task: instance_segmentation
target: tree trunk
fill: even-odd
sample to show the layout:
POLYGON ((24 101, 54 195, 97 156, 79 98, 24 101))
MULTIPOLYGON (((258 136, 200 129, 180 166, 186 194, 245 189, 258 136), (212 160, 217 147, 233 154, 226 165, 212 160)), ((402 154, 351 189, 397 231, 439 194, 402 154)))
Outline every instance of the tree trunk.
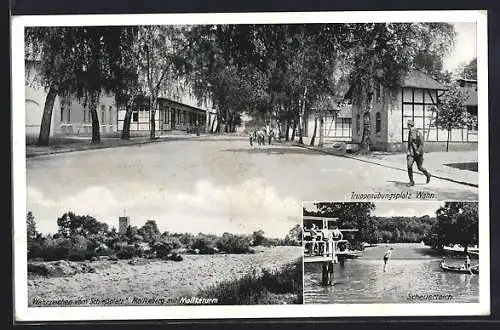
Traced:
POLYGON ((299 108, 299 144, 303 144, 303 131, 304 121, 305 107, 307 91, 307 85, 304 90, 303 98, 302 102, 302 106, 303 107, 299 108))
POLYGON ((322 148, 324 144, 323 142, 324 136, 324 118, 322 113, 319 120, 320 121, 320 125, 319 140, 318 147, 322 148))
POLYGON ((363 126, 363 130, 361 142, 360 147, 360 153, 365 154, 370 152, 370 148, 371 144, 370 137, 371 133, 370 132, 370 115, 372 111, 373 107, 373 80, 372 75, 373 74, 369 73, 370 75, 367 81, 362 82, 363 86, 360 88, 367 94, 362 94, 362 99, 366 100, 366 104, 362 104, 365 102, 360 102, 360 109, 365 109, 360 119, 362 120, 363 126))
POLYGON ((97 112, 97 96, 91 96, 90 104, 90 108, 92 124, 92 143, 96 144, 101 142, 100 131, 100 127, 99 120, 97 112))
POLYGON ((217 115, 217 121, 215 131, 215 133, 220 134, 221 132, 221 120, 220 115, 217 115))
POLYGON ((466 256, 468 253, 468 243, 463 243, 464 247, 464 252, 466 256))
POLYGON ((449 143, 451 136, 451 128, 448 128, 447 142, 446 147, 446 152, 450 151, 449 150, 449 143))
POLYGON ((210 133, 214 133, 214 127, 216 120, 216 118, 215 115, 211 122, 210 129, 210 133))
POLYGON ((157 105, 156 101, 151 102, 153 103, 152 107, 150 111, 150 140, 152 140, 156 139, 156 123, 155 119, 156 111, 156 105, 157 105))
POLYGON ((132 107, 127 107, 127 108, 124 119, 122 130, 121 139, 128 140, 130 139, 130 126, 132 117, 133 109, 132 107))
POLYGON ((317 126, 318 118, 315 118, 314 124, 314 128, 312 136, 310 143, 310 146, 314 146, 316 134, 317 132, 317 126))
POLYGON ((295 139, 297 125, 295 120, 293 120, 293 127, 292 132, 291 141, 294 141, 295 139))
POLYGON ((363 131, 360 148, 360 153, 369 153, 370 151, 370 143, 371 145, 370 136, 370 111, 366 111, 363 115, 362 119, 363 121, 363 131))
POLYGON ((290 125, 290 120, 287 120, 286 125, 285 141, 289 141, 290 140, 289 137, 290 137, 289 134, 291 123, 290 125))
POLYGON ((52 85, 49 89, 48 94, 45 101, 44 108, 40 129, 38 141, 38 145, 43 146, 48 146, 49 144, 51 124, 53 109, 54 104, 57 93, 57 89, 52 85))

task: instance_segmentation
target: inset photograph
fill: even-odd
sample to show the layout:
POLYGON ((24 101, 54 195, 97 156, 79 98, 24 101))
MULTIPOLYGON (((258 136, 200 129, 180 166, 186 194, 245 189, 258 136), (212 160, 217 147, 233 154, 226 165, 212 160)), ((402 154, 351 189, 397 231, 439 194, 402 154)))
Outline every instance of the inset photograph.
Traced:
POLYGON ((304 291, 304 304, 415 303, 479 303, 479 259, 478 202, 417 202, 397 203, 391 202, 308 202, 303 204, 304 291))
POLYGON ((148 220, 143 223, 126 215, 117 217, 115 227, 91 216, 66 212, 53 222, 58 225, 56 232, 41 232, 36 214, 29 212, 27 216, 28 245, 27 249, 28 293, 29 307, 110 306, 140 305, 144 306, 189 305, 302 304, 303 285, 303 266, 301 252, 301 229, 299 217, 296 224, 282 232, 283 236, 269 234, 260 229, 246 233, 220 232, 214 224, 213 232, 195 232, 196 225, 192 224, 193 232, 174 232, 160 229, 161 224, 154 220, 148 220))

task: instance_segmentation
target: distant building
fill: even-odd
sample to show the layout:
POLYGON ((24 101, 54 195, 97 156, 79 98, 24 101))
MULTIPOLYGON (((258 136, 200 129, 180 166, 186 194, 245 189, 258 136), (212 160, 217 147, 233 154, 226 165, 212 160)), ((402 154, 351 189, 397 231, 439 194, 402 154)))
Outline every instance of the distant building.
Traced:
MULTIPOLYGON (((441 100, 446 97, 446 87, 420 71, 415 70, 408 73, 401 81, 400 85, 392 88, 387 87, 380 83, 376 83, 373 98, 373 108, 370 113, 370 139, 374 150, 393 151, 401 151, 405 149, 408 135, 407 121, 412 120, 416 128, 422 132, 426 145, 426 150, 444 150, 448 136, 448 131, 435 126, 437 113, 436 109, 441 100)), ((363 135, 363 119, 366 109, 362 108, 355 86, 351 86, 346 96, 347 104, 340 103, 334 109, 325 109, 323 135, 325 143, 337 141, 360 143, 363 135)), ((450 146, 456 149, 469 150, 477 150, 478 133, 477 119, 476 123, 460 129, 452 129, 450 137, 450 146)), ((459 79, 458 82, 461 87, 468 91, 468 98, 466 104, 468 113, 477 118, 477 81, 468 79, 459 79)), ((305 118, 304 135, 311 137, 314 131, 315 113, 305 118)), ((319 138, 319 130, 315 136, 319 138)))
POLYGON ((119 234, 125 234, 130 224, 130 217, 126 216, 120 216, 119 219, 119 234))
MULTIPOLYGON (((201 132, 209 131, 216 122, 216 112, 211 104, 206 101, 202 107, 198 106, 196 100, 187 93, 178 97, 160 97, 155 117, 155 124, 157 133, 177 132, 181 133, 190 132, 194 133, 193 127, 198 124, 201 132)), ((89 136, 92 131, 92 123, 90 109, 84 105, 83 100, 79 100, 74 96, 63 98, 56 95, 51 120, 51 135, 78 135, 89 136)), ((27 82, 25 86, 26 136, 38 137, 46 98, 48 91, 36 81, 41 63, 33 61, 25 61, 27 82)), ((115 94, 103 92, 98 102, 97 113, 101 135, 116 135, 122 131, 126 110, 123 104, 117 104, 115 94)), ((133 109, 130 127, 131 134, 146 135, 150 132, 150 111, 147 98, 142 98, 142 102, 137 102, 133 109)))
MULTIPOLYGON (((352 137, 352 105, 344 102, 338 102, 337 106, 331 109, 325 109, 323 119, 323 136, 324 140, 339 141, 351 141, 352 137)), ((305 122, 303 136, 308 137, 313 137, 315 123, 317 115, 314 111, 309 116, 305 118, 305 122)), ((318 138, 320 134, 320 124, 318 119, 316 126, 316 137, 318 138)))

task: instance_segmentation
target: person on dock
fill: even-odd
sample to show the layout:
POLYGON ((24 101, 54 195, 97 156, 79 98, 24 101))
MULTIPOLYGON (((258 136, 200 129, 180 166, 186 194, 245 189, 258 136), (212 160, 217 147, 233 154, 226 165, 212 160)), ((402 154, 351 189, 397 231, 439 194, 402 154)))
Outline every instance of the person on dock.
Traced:
POLYGON ((323 244, 323 256, 328 256, 331 252, 332 248, 331 247, 333 240, 332 234, 330 230, 327 228, 323 228, 321 232, 322 236, 323 244))
POLYGON ((338 227, 337 225, 333 230, 332 235, 334 240, 341 240, 343 239, 343 235, 339 228, 338 227))
POLYGON ((390 258, 391 257, 393 248, 388 249, 385 253, 383 258, 384 262, 384 272, 388 271, 387 270, 387 265, 388 261, 390 258))
POLYGON ((320 252, 319 251, 318 237, 321 237, 321 235, 322 234, 318 233, 318 227, 313 223, 309 231, 310 231, 312 239, 312 245, 311 254, 313 255, 315 255, 320 252))

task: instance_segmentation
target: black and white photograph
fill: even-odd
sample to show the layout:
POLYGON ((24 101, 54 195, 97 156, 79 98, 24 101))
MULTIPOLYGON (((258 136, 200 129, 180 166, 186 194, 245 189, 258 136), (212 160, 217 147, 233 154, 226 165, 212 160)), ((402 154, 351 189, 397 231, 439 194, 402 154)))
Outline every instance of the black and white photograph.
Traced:
MULTIPOLYGON (((476 206, 487 187, 487 153, 479 160, 480 148, 487 148, 487 79, 485 43, 486 16, 478 11, 420 12, 231 14, 14 16, 12 28, 13 91, 14 212, 17 314, 31 320, 56 317, 75 319, 85 316, 75 311, 99 310, 99 318, 121 319, 120 307, 145 308, 133 317, 157 317, 156 307, 174 311, 159 317, 180 318, 311 316, 349 316, 341 310, 309 309, 305 305, 349 303, 358 301, 404 303, 394 292, 403 281, 384 286, 378 273, 352 268, 372 252, 397 244, 425 244, 431 239, 419 232, 379 232, 376 240, 362 235, 369 229, 350 226, 343 220, 303 220, 303 201, 329 201, 384 204, 402 217, 421 216, 405 212, 413 205, 437 205, 457 201, 476 206), (311 232, 323 230, 341 237, 339 247, 323 241, 303 241, 311 232), (343 278, 349 268, 356 274, 351 282, 343 278), (53 308, 68 311, 59 315, 45 312, 53 308), (197 305, 197 313, 187 312, 187 305, 197 305), (236 307, 256 304, 247 310, 236 307), (376 290, 363 296, 363 289, 376 290), (379 244, 373 249, 362 244, 379 244)), ((421 280, 422 287, 442 278, 444 291, 455 286, 453 303, 480 302, 483 314, 487 301, 480 299, 474 251, 478 236, 465 253, 470 254, 472 276, 462 273, 453 255, 446 259, 442 269, 421 280)), ((387 262, 387 274, 395 274, 401 250, 408 250, 411 261, 416 252, 403 246, 387 262)), ((428 254, 414 272, 432 270, 433 252, 428 254)), ((452 242, 438 241, 429 251, 446 251, 452 242)), ((432 214, 426 230, 440 222, 432 214)), ((405 313, 397 307, 388 313, 405 313)), ((488 234, 487 222, 480 229, 488 234)))
POLYGON ((306 304, 420 303, 475 303, 479 302, 479 251, 478 202, 434 202, 429 201, 400 203, 380 202, 327 202, 305 203, 303 212, 304 248, 304 299, 306 304))

